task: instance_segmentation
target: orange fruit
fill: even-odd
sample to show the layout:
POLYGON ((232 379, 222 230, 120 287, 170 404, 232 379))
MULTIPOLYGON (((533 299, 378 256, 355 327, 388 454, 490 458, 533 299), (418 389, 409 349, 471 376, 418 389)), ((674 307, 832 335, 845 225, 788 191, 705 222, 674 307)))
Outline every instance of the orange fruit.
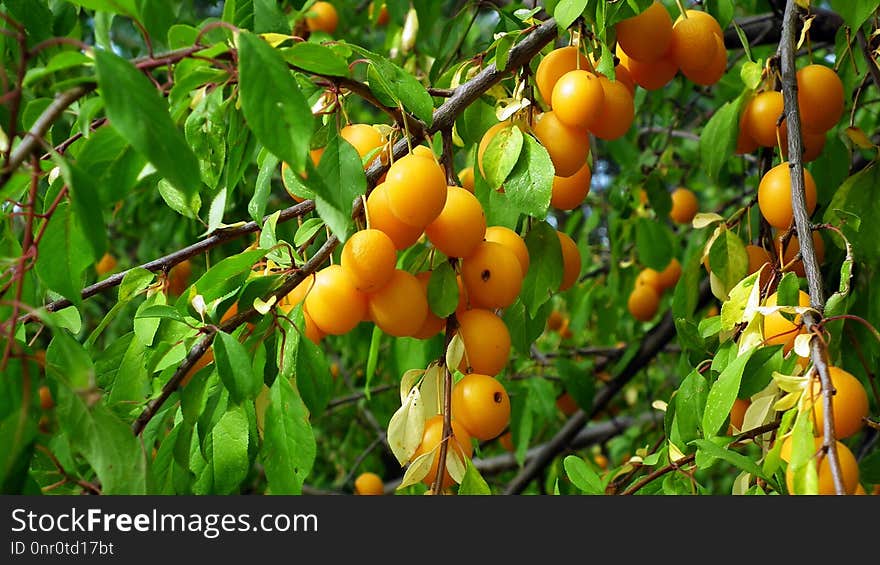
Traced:
POLYGON ((565 317, 562 313, 557 310, 553 310, 549 315, 546 324, 548 330, 553 331, 558 331, 562 328, 565 321, 565 317))
POLYGON ((734 429, 738 431, 742 431, 745 413, 750 404, 750 400, 737 398, 732 406, 730 414, 730 422, 731 429, 727 432, 730 434, 734 433, 734 429))
POLYGON ((303 311, 304 317, 304 333, 307 338, 314 343, 317 344, 327 335, 317 325, 304 307, 303 311))
MULTIPOLYGON (((832 385, 835 392, 832 398, 833 419, 836 438, 841 439, 851 437, 861 430, 864 425, 863 419, 869 415, 869 402, 866 390, 858 378, 847 371, 835 366, 828 367, 832 385)), ((815 418, 813 430, 818 435, 823 435, 824 426, 824 399, 822 395, 820 378, 816 374, 812 379, 811 388, 804 393, 808 395, 807 407, 812 409, 815 418)))
MULTIPOLYGON (((340 130, 339 135, 353 146, 357 151, 362 160, 372 152, 385 144, 385 140, 379 130, 368 124, 357 123, 347 125, 340 130)), ((388 157, 386 152, 381 152, 381 160, 383 164, 387 163, 388 157)))
POLYGON ((213 347, 209 347, 201 357, 192 365, 183 378, 180 385, 182 387, 187 385, 195 374, 199 372, 200 370, 214 361, 213 347))
POLYGON ((392 241, 397 250, 402 250, 414 244, 422 235, 422 228, 407 225, 397 218, 392 212, 388 197, 388 187, 386 183, 381 183, 371 191, 367 199, 366 208, 370 227, 383 231, 392 241))
MULTIPOLYGON (((429 339, 445 330, 445 320, 436 315, 431 309, 429 304, 425 319, 421 327, 412 337, 419 339, 429 339)), ((427 289, 432 272, 430 271, 422 271, 415 275, 421 286, 427 301, 427 289)))
MULTIPOLYGON (((771 314, 765 315, 763 321, 763 333, 766 345, 783 345, 783 350, 786 355, 792 348, 797 335, 805 332, 805 328, 801 325, 801 317, 798 313, 791 321, 778 311, 771 314)), ((805 307, 810 306, 809 294, 798 290, 798 306, 805 307)), ((776 291, 766 299, 765 306, 771 307, 776 306, 778 297, 776 291)))
POLYGON ((278 307, 286 314, 297 305, 303 302, 305 298, 315 281, 315 274, 311 274, 305 278, 290 292, 279 300, 278 307))
POLYGON ((522 287, 523 277, 520 263, 513 251, 501 243, 490 241, 482 241, 475 247, 474 251, 461 261, 461 276, 471 305, 492 309, 510 306, 516 299, 522 287))
POLYGON ((553 181, 550 205, 560 210, 571 210, 576 208, 582 204, 589 193, 592 175, 589 163, 584 163, 580 170, 568 177, 564 177, 554 176, 553 181))
POLYGON ((95 265, 95 269, 98 276, 102 276, 111 272, 116 268, 117 264, 116 258, 108 252, 106 252, 95 265))
POLYGON ((735 154, 741 155, 754 152, 759 146, 758 142, 752 138, 749 130, 750 112, 750 100, 743 104, 738 123, 738 134, 736 143, 735 154))
MULTIPOLYGON (((826 142, 826 133, 822 132, 818 133, 813 133, 806 131, 802 131, 802 142, 803 152, 801 161, 805 163, 813 161, 818 158, 821 154, 826 142)), ((787 128, 783 128, 785 134, 782 139, 781 144, 781 152, 784 158, 788 158, 788 151, 787 128)))
POLYGON ((685 76, 691 73, 703 72, 715 59, 717 44, 715 28, 721 29, 710 15, 706 14, 709 18, 695 16, 696 10, 686 10, 687 17, 681 16, 674 22, 672 31, 671 52, 672 58, 685 76))
POLYGON ((843 114, 845 101, 845 95, 842 81, 834 70, 824 65, 818 64, 809 64, 798 70, 796 76, 798 91, 798 102, 802 126, 806 132, 817 133, 824 133, 834 127, 838 122, 843 114))
POLYGON ((622 20, 615 25, 618 44, 629 57, 644 63, 656 62, 673 42, 673 29, 672 18, 662 3, 655 1, 648 8, 636 16, 622 20))
POLYGON ((353 281, 346 271, 341 265, 335 264, 323 268, 316 273, 314 282, 311 289, 305 297, 305 308, 316 325, 324 334, 335 335, 342 335, 352 330, 359 322, 363 320, 367 309, 367 298, 365 294, 357 290, 353 281))
POLYGON ((511 346, 510 334, 504 321, 490 310, 475 308, 458 313, 457 318, 459 325, 458 332, 464 344, 466 354, 460 363, 459 370, 465 373, 469 365, 473 372, 494 376, 501 372, 509 358, 511 346))
MULTIPOLYGON (((850 449, 843 442, 837 441, 836 446, 844 487, 846 494, 853 494, 856 490, 859 483, 859 473, 858 462, 850 449)), ((818 495, 835 495, 836 491, 829 458, 826 453, 822 458, 817 470, 818 478, 818 495)), ((790 436, 785 439, 780 453, 783 460, 789 463, 791 455, 791 440, 790 436)), ((794 474, 790 466, 786 471, 786 483, 789 493, 794 493, 794 474)), ((823 439, 818 436, 815 440, 815 452, 817 455, 822 447, 823 439)))
POLYGON ((439 216, 425 228, 425 234, 429 241, 442 253, 448 257, 468 257, 484 239, 486 228, 486 219, 484 211, 480 202, 474 194, 461 187, 455 186, 449 186, 445 205, 439 216))
POLYGON ((312 32, 319 31, 331 34, 336 30, 338 23, 338 14, 334 5, 329 2, 323 1, 318 1, 313 4, 306 13, 306 22, 308 29, 312 32))
POLYGON ((659 293, 651 285, 645 284, 634 287, 628 298, 627 305, 628 310, 635 319, 643 322, 650 321, 656 314, 659 307, 660 297, 659 293))
MULTIPOLYGON (((795 273, 800 277, 806 277, 804 264, 801 259, 794 261, 800 252, 798 240, 797 236, 791 236, 782 255, 782 261, 783 267, 788 266, 784 271, 790 271, 795 273)), ((820 265, 824 262, 825 252, 824 241, 819 233, 815 231, 812 234, 813 244, 818 262, 820 265)))
POLYGON ((573 397, 566 391, 559 395, 556 399, 555 404, 562 414, 568 417, 578 411, 579 407, 573 397))
POLYGON ((781 129, 784 125, 777 126, 777 122, 784 111, 784 103, 782 93, 774 90, 757 93, 748 103, 748 109, 743 120, 743 124, 748 134, 759 146, 774 148, 778 145, 777 132, 780 140, 784 137, 781 129))
POLYGON ((523 278, 525 277, 530 264, 530 258, 527 245, 522 237, 513 230, 504 226, 490 226, 486 228, 485 236, 485 240, 502 244, 514 252, 520 264, 523 278))
POLYGON ((604 91, 603 104, 598 114, 591 124, 590 129, 595 136, 604 140, 614 140, 623 136, 630 128, 634 119, 634 103, 632 93, 623 81, 612 81, 603 76, 598 79, 604 91))
MULTIPOLYGON (((422 441, 411 459, 414 460, 422 454, 434 452, 433 462, 428 473, 421 482, 431 487, 437 475, 439 464, 440 443, 443 438, 443 417, 440 413, 426 420, 425 423, 422 441)), ((450 456, 451 450, 455 449, 458 454, 466 459, 470 459, 473 453, 472 438, 464 427, 455 420, 450 420, 452 433, 447 449, 447 461, 450 456)), ((455 482, 444 468, 441 483, 441 488, 447 488, 455 482)))
POLYGON ((412 336, 422 328, 428 314, 429 308, 426 295, 419 280, 409 272, 397 268, 388 283, 378 290, 367 295, 370 318, 383 332, 396 337, 405 337, 412 336))
POLYGON ((512 432, 508 431, 499 436, 498 440, 500 444, 506 451, 511 452, 515 452, 515 447, 513 443, 512 436, 512 432))
POLYGON ((461 184, 461 187, 465 189, 469 192, 474 193, 475 187, 474 167, 470 166, 459 171, 457 176, 461 184))
POLYGON ((192 270, 192 266, 189 259, 185 259, 173 267, 169 270, 167 279, 168 287, 168 291, 171 295, 180 296, 186 289, 189 285, 189 281, 192 270))
POLYGON ((447 193, 447 185, 445 172, 435 159, 413 154, 398 159, 390 166, 386 174, 387 197, 391 212, 404 224, 421 229, 433 221, 441 212, 445 204, 447 193))
MULTIPOLYGON (((387 4, 382 3, 375 21, 378 26, 384 26, 388 24, 390 16, 387 8, 387 4)), ((374 2, 370 2, 368 9, 368 17, 370 21, 373 21, 374 7, 374 2)))
POLYGON ((667 290, 675 287, 682 273, 682 268, 680 263, 677 258, 673 257, 663 271, 660 271, 658 277, 662 290, 667 290))
POLYGON ((367 293, 377 291, 390 281, 396 267, 397 251, 391 238, 380 230, 372 228, 357 231, 345 242, 341 253, 340 264, 352 281, 357 290, 367 293))
POLYGON ((41 385, 38 390, 40 405, 42 410, 47 411, 52 409, 55 405, 52 395, 51 391, 47 385, 41 385))
POLYGON ((567 126, 584 129, 589 129, 602 111, 604 103, 604 90, 599 77, 587 70, 572 70, 561 76, 554 86, 551 97, 551 104, 553 111, 560 121, 567 126))
POLYGON ((747 274, 749 275, 756 272, 766 263, 772 265, 773 261, 768 251, 762 247, 753 244, 749 244, 745 246, 749 261, 747 274))
MULTIPOLYGON (((770 225, 780 230, 787 229, 793 221, 793 215, 791 199, 791 180, 789 168, 789 163, 785 161, 769 170, 760 181, 758 189, 758 203, 760 211, 763 216, 770 225)), ((808 216, 812 214, 817 204, 817 191, 814 179, 808 170, 804 168, 804 176, 806 207, 808 216)))
POLYGON ((354 493, 357 495, 384 495, 384 485, 382 479, 378 474, 371 472, 363 472, 354 480, 354 493))
POLYGON ((591 69, 588 58, 574 46, 565 46, 553 50, 541 59, 535 71, 535 83, 544 102, 549 106, 551 102, 553 89, 559 78, 568 72, 578 69, 591 69))
MULTIPOLYGON (((289 165, 285 162, 281 162, 281 178, 282 184, 285 190, 292 199, 298 203, 302 202, 306 199, 295 193, 295 188, 288 180, 287 175, 293 173, 288 173, 289 165)), ((317 167, 325 149, 321 147, 322 148, 310 149, 310 158, 314 166, 317 167)), ((301 177, 305 179, 308 175, 306 173, 302 173, 301 177)))
POLYGON ((660 273, 654 269, 650 268, 645 268, 640 271, 635 280, 634 286, 638 287, 643 285, 647 285, 651 287, 660 295, 664 289, 661 278, 660 273))
POLYGON ((681 224, 689 224, 693 219, 699 210, 699 202, 694 192, 684 187, 680 187, 671 192, 672 206, 669 213, 669 217, 676 223, 681 224))
POLYGON ((452 390, 451 403, 452 417, 464 427, 472 437, 484 441, 493 439, 500 435, 507 427, 510 421, 510 402, 508 394, 503 385, 494 377, 478 373, 469 373, 455 384, 452 390))
POLYGON ((615 82, 621 82, 628 90, 632 98, 635 94, 635 88, 636 84, 629 69, 621 63, 615 66, 615 82))
POLYGON ((621 50, 618 43, 617 54, 621 61, 621 63, 628 71, 632 79, 636 84, 649 91, 657 90, 665 86, 675 77, 679 70, 677 65, 673 59, 670 52, 665 53, 659 58, 649 63, 640 61, 629 57, 621 50))
POLYGON ((557 234, 560 242, 563 264, 563 275, 559 290, 561 292, 565 291, 572 287, 577 281, 580 274, 582 263, 580 252, 576 244, 572 238, 565 233, 557 230, 557 234))
POLYGON ((707 66, 699 70, 688 68, 681 66, 681 70, 685 77, 696 84, 704 86, 711 86, 719 82, 723 76, 727 68, 728 58, 728 54, 721 35, 713 35, 713 39, 716 45, 712 59, 707 66))
POLYGON ((535 136, 548 152, 555 169, 555 176, 567 177, 575 174, 583 165, 586 161, 590 148, 588 133, 586 129, 568 126, 559 119, 552 110, 541 114, 537 117, 532 129, 535 136))

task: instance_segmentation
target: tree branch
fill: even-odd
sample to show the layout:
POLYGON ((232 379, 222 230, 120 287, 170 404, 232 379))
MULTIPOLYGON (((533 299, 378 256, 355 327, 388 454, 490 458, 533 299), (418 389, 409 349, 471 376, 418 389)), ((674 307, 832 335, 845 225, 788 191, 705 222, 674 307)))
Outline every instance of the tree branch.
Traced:
POLYGON ((797 232, 801 256, 807 280, 811 306, 816 312, 808 311, 802 315, 807 331, 814 333, 810 343, 810 355, 821 382, 824 407, 824 448, 828 456, 836 493, 846 495, 836 445, 832 401, 834 391, 829 372, 827 348, 819 333, 820 314, 824 308, 824 292, 821 274, 813 242, 810 221, 806 208, 804 169, 802 160, 803 144, 801 134, 801 124, 797 93, 795 50, 795 28, 797 21, 797 7, 794 0, 786 0, 781 39, 779 47, 782 89, 788 133, 787 139, 791 182, 791 196, 795 227, 797 232))

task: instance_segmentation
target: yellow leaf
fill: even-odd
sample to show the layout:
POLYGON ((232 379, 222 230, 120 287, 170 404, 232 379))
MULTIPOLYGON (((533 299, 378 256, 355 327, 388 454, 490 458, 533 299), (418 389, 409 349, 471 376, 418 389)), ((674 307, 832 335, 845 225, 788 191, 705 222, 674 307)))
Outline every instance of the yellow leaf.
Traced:
POLYGON ((466 463, 462 455, 457 448, 451 448, 458 443, 452 442, 447 450, 446 459, 446 468, 450 476, 455 482, 460 484, 464 477, 467 467, 466 463))
POLYGON ((875 146, 865 132, 861 128, 855 127, 847 127, 845 131, 847 136, 854 144, 863 149, 873 149, 875 146))
POLYGON ((449 343, 447 349, 445 359, 447 367, 452 370, 459 366, 463 358, 465 350, 463 341, 457 331, 449 343))
POLYGON ((436 364, 432 364, 426 371, 419 388, 423 402, 425 419, 429 418, 442 412, 443 400, 442 395, 443 387, 442 385, 445 372, 443 368, 436 364))
MULTIPOLYGON (((797 44, 796 50, 800 50, 807 37, 812 22, 815 16, 809 16, 804 20, 804 24, 799 38, 797 44)), ((801 6, 805 8, 808 8, 809 2, 805 2, 808 6, 801 6)), ((799 5, 803 2, 798 2, 799 5)))
POLYGON ((718 214, 714 213, 698 213, 693 217, 692 224, 693 228, 700 229, 719 222, 723 222, 724 218, 718 214))
POLYGON ((812 334, 800 334, 796 336, 793 347, 794 351, 799 357, 806 358, 810 358, 810 343, 813 336, 812 334))
POLYGON ((397 488, 399 490, 418 483, 423 480, 430 470, 435 455, 434 451, 432 451, 421 455, 411 462, 397 488))
POLYGON ((405 402, 410 392, 415 385, 425 372, 423 369, 412 369, 405 372, 401 378, 400 389, 400 400, 402 405, 405 402))
POLYGON ((778 401, 774 405, 774 409, 777 411, 785 411, 792 408, 796 405, 800 395, 799 393, 789 393, 784 396, 778 401))
POLYGON ((281 44, 288 40, 293 39, 293 36, 284 34, 274 33, 264 33, 259 35, 268 42, 271 47, 276 48, 281 44))
POLYGON ((413 388, 402 405, 392 416, 388 424, 387 439, 390 448, 400 464, 404 465, 413 455, 421 443, 424 430, 425 417, 420 393, 418 388, 413 388))

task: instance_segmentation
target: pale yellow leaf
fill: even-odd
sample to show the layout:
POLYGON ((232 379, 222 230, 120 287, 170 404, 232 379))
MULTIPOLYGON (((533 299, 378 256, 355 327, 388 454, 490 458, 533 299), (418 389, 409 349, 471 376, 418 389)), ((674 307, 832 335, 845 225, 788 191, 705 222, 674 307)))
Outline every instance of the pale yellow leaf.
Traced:
POLYGON ((724 222, 724 218, 716 213, 701 212, 695 215, 692 221, 693 228, 697 229, 701 229, 720 222, 724 222))
POLYGON ((462 455, 457 448, 453 448, 453 445, 457 445, 454 441, 449 444, 446 456, 446 468, 449 475, 455 482, 460 484, 464 477, 467 467, 466 463, 462 455))
POLYGON ((799 357, 806 358, 810 358, 810 343, 813 336, 812 334, 799 334, 795 337, 793 350, 799 357))
POLYGON ((413 460, 408 467, 400 483, 397 487, 397 491, 418 483, 424 479, 429 472, 436 452, 432 451, 427 453, 422 454, 413 460))
POLYGON ((268 302, 264 302, 260 297, 254 298, 253 305, 257 312, 263 315, 267 314, 275 304, 277 300, 276 296, 271 296, 268 302))
POLYGON ((387 432, 387 440, 390 448, 400 464, 404 465, 412 456, 418 448, 422 441, 425 420, 423 407, 418 388, 413 388, 405 401, 390 419, 387 432))
POLYGON ((443 388, 442 384, 445 373, 445 369, 436 364, 432 364, 426 371, 419 387, 424 407, 424 414, 426 419, 435 415, 441 413, 443 404, 442 394, 443 388))
POLYGON ((461 338, 460 333, 456 332, 452 338, 447 348, 445 359, 446 365, 451 370, 453 370, 459 366, 463 358, 465 350, 464 343, 461 338))
POLYGON ((402 405, 405 402, 410 392, 425 372, 423 369, 412 369, 405 372, 401 377, 400 390, 400 401, 402 405))
POLYGON ((273 33, 269 32, 260 34, 261 37, 267 41, 268 44, 274 48, 276 48, 281 44, 288 40, 293 39, 293 36, 284 34, 277 33, 273 33))

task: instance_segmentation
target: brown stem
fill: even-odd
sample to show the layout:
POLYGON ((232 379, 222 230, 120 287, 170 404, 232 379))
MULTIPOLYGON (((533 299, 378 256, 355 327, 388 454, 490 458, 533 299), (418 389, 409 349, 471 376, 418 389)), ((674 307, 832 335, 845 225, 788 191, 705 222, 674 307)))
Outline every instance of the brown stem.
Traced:
MULTIPOLYGON (((231 332, 251 318, 257 311, 253 306, 245 310, 241 310, 234 316, 218 327, 205 329, 206 335, 197 341, 169 380, 162 389, 158 397, 148 402, 141 413, 132 425, 133 433, 139 435, 169 397, 180 385, 191 368, 210 348, 217 330, 231 332)), ((276 301, 290 292, 309 275, 317 271, 320 266, 328 259, 339 242, 336 236, 330 236, 318 251, 298 270, 288 277, 282 285, 265 297, 264 302, 268 302, 274 297, 276 301)))
MULTIPOLYGON (((827 348, 824 341, 817 334, 825 299, 820 269, 812 239, 811 227, 806 205, 803 162, 802 158, 803 148, 800 111, 798 107, 795 52, 795 28, 797 21, 797 6, 795 0, 786 1, 779 51, 781 66, 781 79, 788 133, 787 137, 790 175, 791 179, 791 196, 794 221, 807 280, 812 311, 805 312, 803 318, 808 332, 815 333, 810 342, 810 355, 821 382, 823 399, 824 414, 833 416, 833 396, 835 392, 831 381, 827 348)), ((836 444, 834 417, 823 418, 823 445, 828 457, 836 493, 842 495, 845 491, 836 444)))
POLYGON ((432 485, 432 494, 441 494, 443 478, 447 474, 446 465, 447 453, 450 439, 458 440, 453 435, 451 423, 451 399, 453 379, 452 372, 445 362, 446 354, 457 327, 457 322, 454 312, 446 319, 445 340, 445 345, 439 362, 444 371, 442 416, 443 414, 443 429, 438 458, 437 472, 432 485))

